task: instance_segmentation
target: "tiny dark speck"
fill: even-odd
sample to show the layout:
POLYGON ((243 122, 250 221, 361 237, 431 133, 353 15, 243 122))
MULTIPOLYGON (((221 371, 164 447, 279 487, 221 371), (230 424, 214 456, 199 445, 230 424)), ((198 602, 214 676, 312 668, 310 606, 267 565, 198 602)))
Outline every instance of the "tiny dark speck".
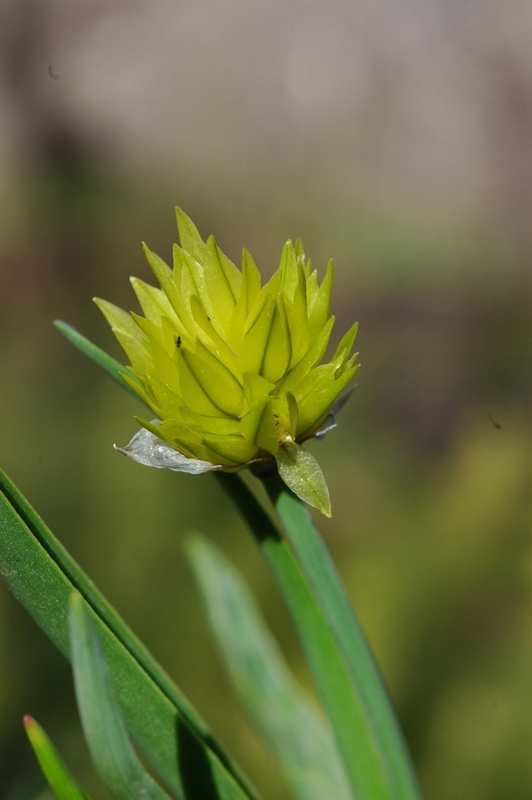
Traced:
POLYGON ((178 335, 176 342, 176 343, 178 350, 181 346, 182 341, 180 336, 178 335))
POLYGON ((497 422, 494 418, 491 413, 488 413, 488 417, 490 421, 496 429, 501 429, 501 424, 497 422))

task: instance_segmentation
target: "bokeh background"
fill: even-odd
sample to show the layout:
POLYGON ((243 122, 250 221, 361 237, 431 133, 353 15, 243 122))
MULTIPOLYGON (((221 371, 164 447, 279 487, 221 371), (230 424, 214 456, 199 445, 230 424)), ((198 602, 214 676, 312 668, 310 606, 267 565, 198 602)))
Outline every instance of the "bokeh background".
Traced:
MULTIPOLYGON (((276 268, 283 241, 300 236, 316 267, 335 259, 336 341, 356 317, 360 322, 361 386, 342 413, 341 426, 323 442, 311 444, 332 487, 333 519, 319 521, 389 683, 427 799, 524 800, 532 795, 532 464, 531 432, 532 279, 532 5, 524 0, 326 0, 193 0, 56 0, 3 0, 0 6, 0 462, 63 542, 197 706, 230 751, 240 760, 266 798, 289 798, 271 760, 234 701, 209 636, 182 548, 188 532, 198 529, 217 541, 246 574, 297 675, 309 686, 298 644, 268 572, 238 517, 211 478, 182 476, 141 468, 112 451, 135 433, 136 403, 82 358, 52 327, 53 318, 64 318, 118 357, 120 352, 90 298, 95 294, 134 310, 130 274, 149 280, 140 241, 169 260, 175 233, 173 207, 178 204, 235 260, 246 245, 266 275, 276 268)), ((2 584, 0 591, 0 797, 4 800, 44 797, 43 783, 22 731, 21 717, 29 711, 48 729, 87 791, 107 799, 92 771, 79 730, 68 666, 2 584)))

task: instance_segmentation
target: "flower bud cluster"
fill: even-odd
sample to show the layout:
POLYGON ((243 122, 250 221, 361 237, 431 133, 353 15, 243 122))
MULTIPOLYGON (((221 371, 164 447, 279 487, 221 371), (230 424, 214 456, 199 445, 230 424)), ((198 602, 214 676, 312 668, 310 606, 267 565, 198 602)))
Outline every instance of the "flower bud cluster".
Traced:
POLYGON ((153 465, 185 470, 187 459, 205 464, 205 469, 238 470, 260 459, 283 458, 287 450, 316 434, 325 423, 336 400, 357 372, 356 355, 350 355, 358 327, 354 325, 343 337, 330 361, 322 363, 334 323, 329 311, 333 269, 330 262, 322 283, 305 258, 301 242, 284 244, 279 268, 265 285, 250 253, 243 250, 241 271, 221 251, 212 236, 204 243, 192 221, 178 208, 177 217, 181 246, 174 245, 173 270, 145 246, 146 258, 161 288, 156 288, 136 278, 130 279, 144 315, 130 314, 105 300, 95 299, 131 362, 123 377, 157 417, 155 421, 137 419, 159 446, 163 443, 178 454, 181 467, 164 464, 153 465))

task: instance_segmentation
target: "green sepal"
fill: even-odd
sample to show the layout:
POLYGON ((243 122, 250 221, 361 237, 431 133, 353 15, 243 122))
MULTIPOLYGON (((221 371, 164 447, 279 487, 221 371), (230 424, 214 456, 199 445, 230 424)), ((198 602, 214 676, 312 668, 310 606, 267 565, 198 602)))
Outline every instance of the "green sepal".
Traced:
POLYGON ((24 726, 29 740, 41 768, 42 772, 57 800, 90 800, 88 796, 80 789, 75 780, 51 741, 43 729, 31 716, 27 715, 24 719, 24 726))
POLYGON ((295 442, 288 439, 279 449, 275 456, 280 476, 284 482, 297 496, 308 504, 316 508, 326 516, 331 517, 331 506, 329 492, 321 468, 313 455, 295 442))

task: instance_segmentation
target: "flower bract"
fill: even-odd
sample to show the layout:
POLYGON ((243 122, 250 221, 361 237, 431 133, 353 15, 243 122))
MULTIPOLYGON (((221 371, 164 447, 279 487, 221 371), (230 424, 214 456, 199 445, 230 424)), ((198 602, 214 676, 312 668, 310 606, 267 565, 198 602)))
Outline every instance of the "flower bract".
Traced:
POLYGON ((174 245, 172 270, 161 258, 144 246, 146 256, 160 289, 134 278, 130 279, 143 313, 129 313, 104 300, 95 299, 130 361, 122 377, 154 413, 156 420, 137 419, 143 429, 123 451, 142 463, 194 473, 216 469, 234 471, 262 461, 275 459, 282 479, 303 499, 330 515, 329 493, 317 462, 300 444, 333 426, 331 411, 357 371, 356 355, 350 355, 357 331, 356 324, 344 335, 330 361, 322 363, 335 320, 329 312, 333 269, 330 261, 322 282, 305 257, 300 240, 284 244, 279 268, 265 285, 250 253, 243 250, 241 271, 222 253, 212 236, 204 242, 189 217, 177 208, 177 221, 181 245, 174 245))

